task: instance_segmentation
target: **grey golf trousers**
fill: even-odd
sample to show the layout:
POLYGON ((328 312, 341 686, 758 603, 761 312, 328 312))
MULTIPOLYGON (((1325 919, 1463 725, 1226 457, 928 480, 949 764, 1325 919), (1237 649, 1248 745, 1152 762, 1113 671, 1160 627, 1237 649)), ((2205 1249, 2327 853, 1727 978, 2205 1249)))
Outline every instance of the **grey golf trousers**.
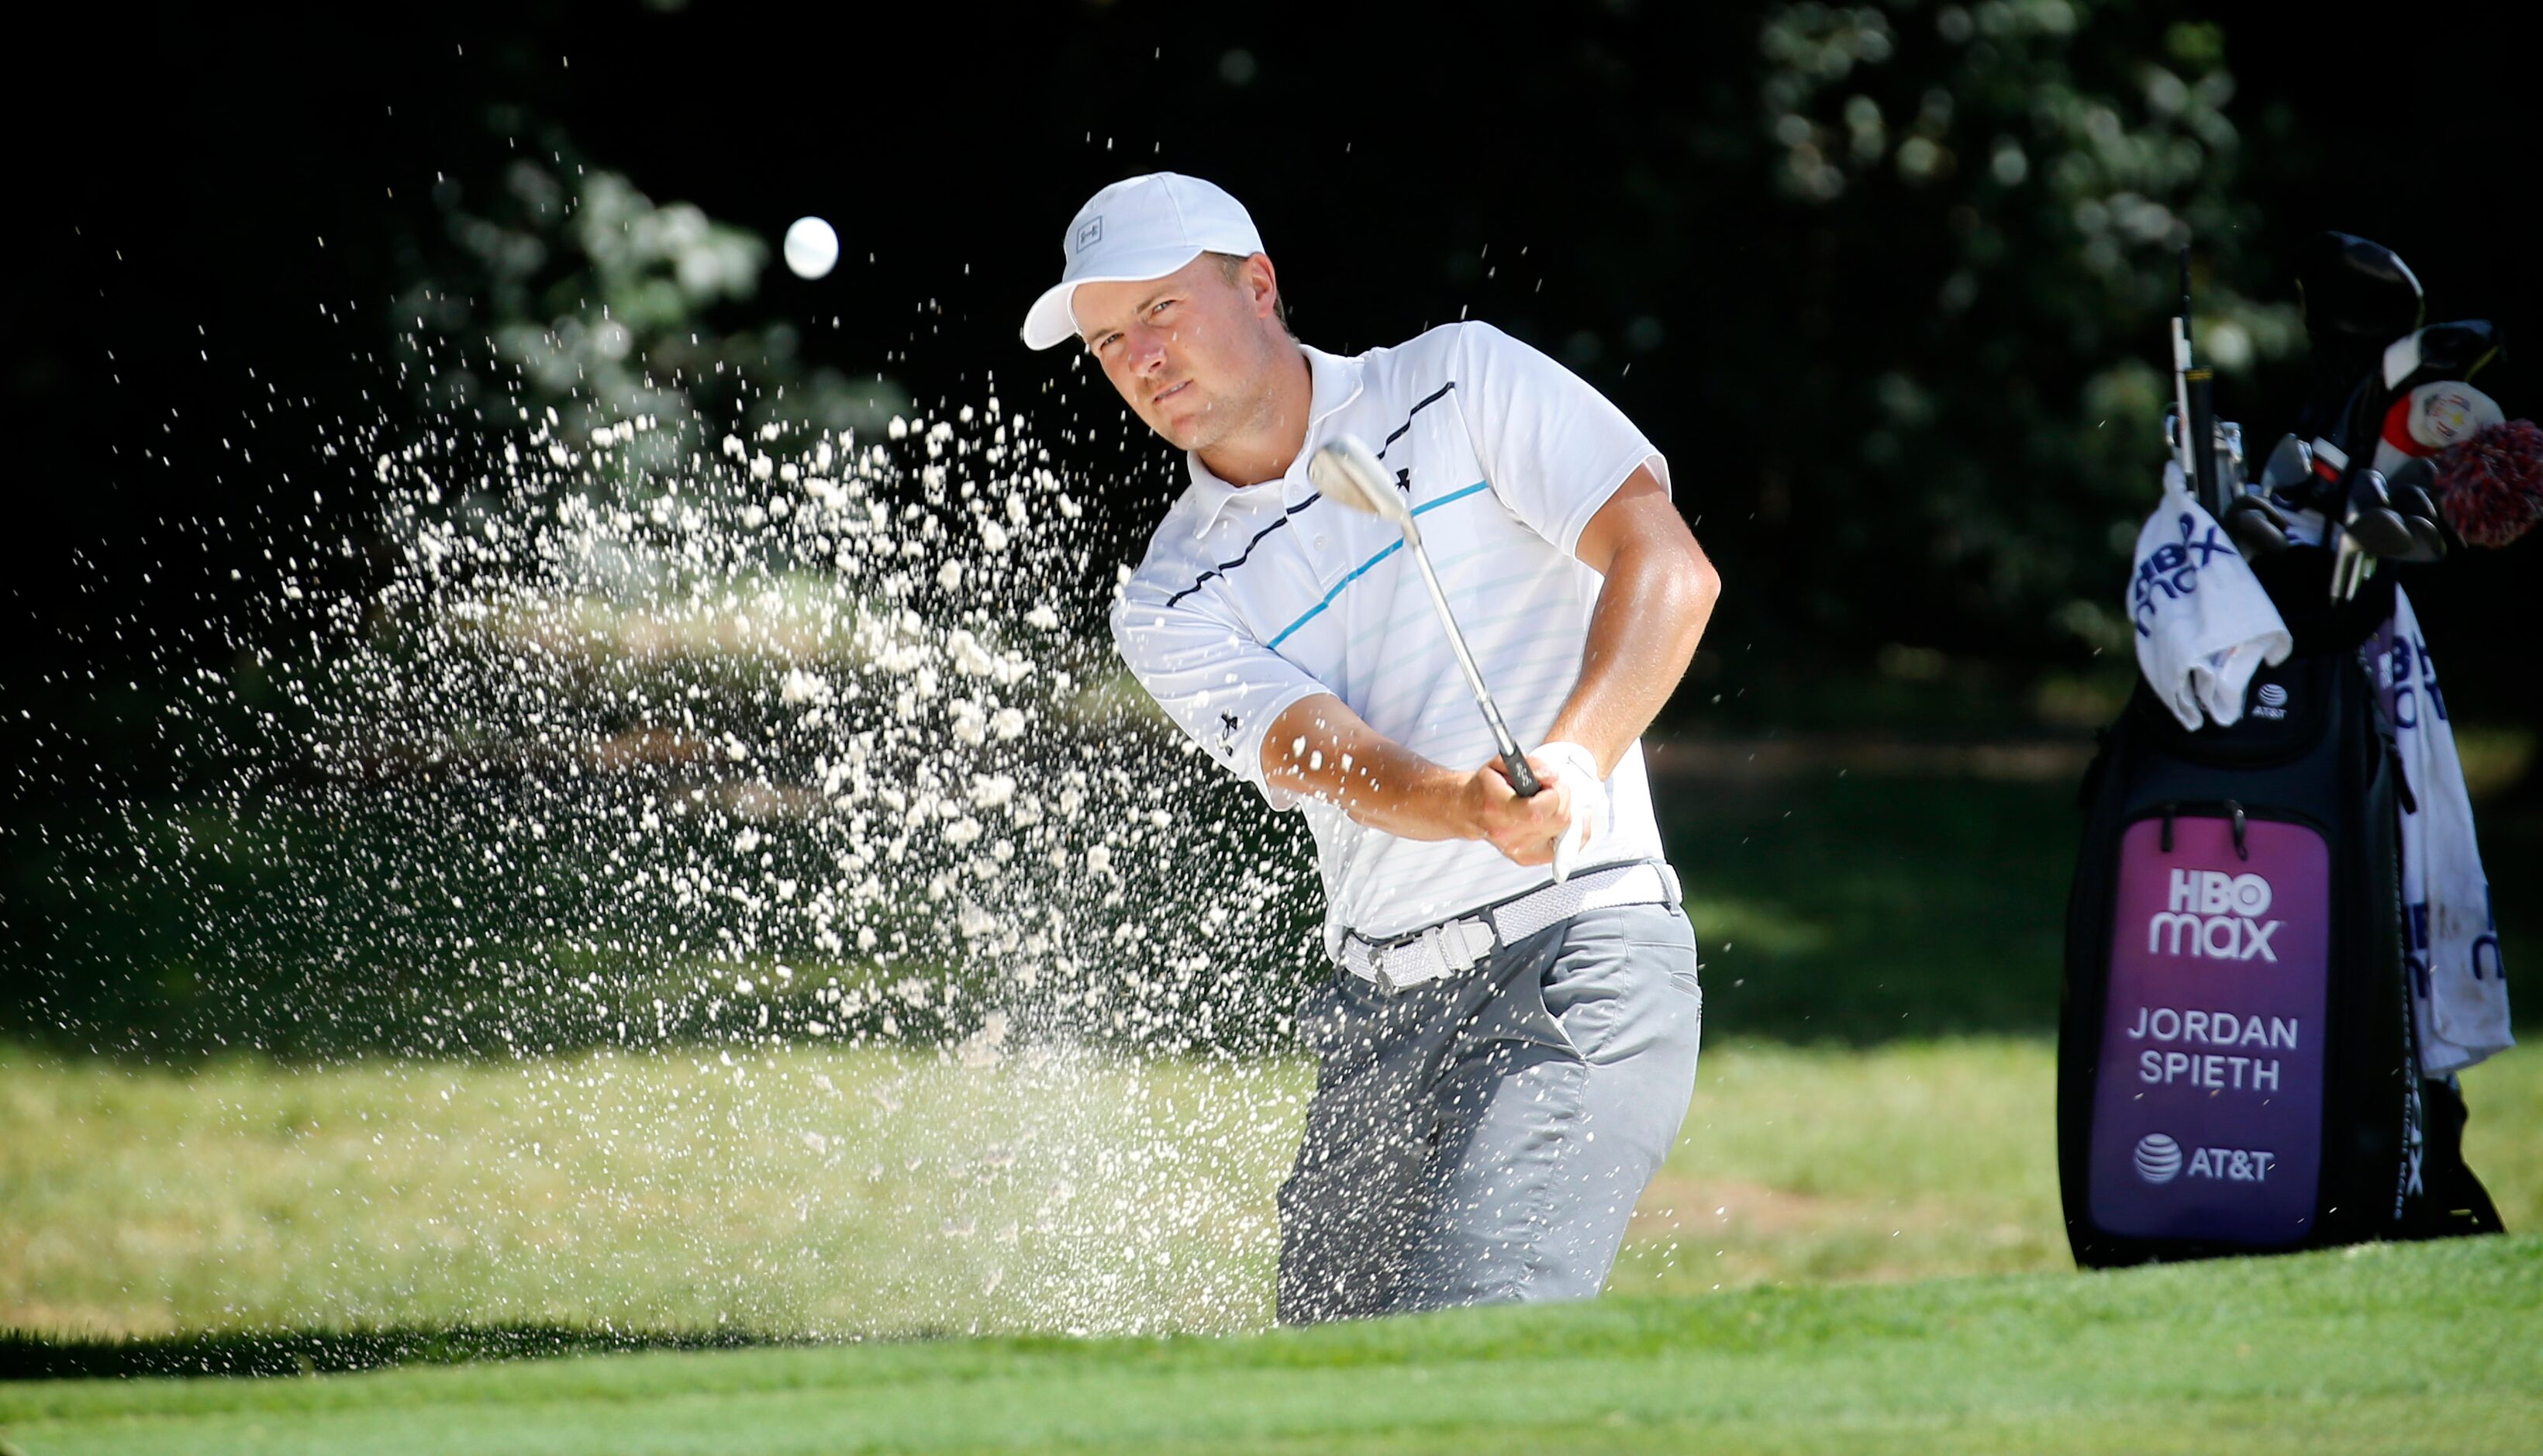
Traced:
POLYGON ((1320 1066, 1297 1162, 1277 1196, 1281 1230, 1276 1315, 1287 1325, 1467 1305, 1593 1297, 1605 1283, 1634 1206, 1674 1141, 1693 1093, 1702 1013, 1695 938, 1680 906, 1656 904, 1590 910, 1506 947, 1463 973, 1395 992, 1344 972, 1307 998, 1299 1020, 1320 1066))

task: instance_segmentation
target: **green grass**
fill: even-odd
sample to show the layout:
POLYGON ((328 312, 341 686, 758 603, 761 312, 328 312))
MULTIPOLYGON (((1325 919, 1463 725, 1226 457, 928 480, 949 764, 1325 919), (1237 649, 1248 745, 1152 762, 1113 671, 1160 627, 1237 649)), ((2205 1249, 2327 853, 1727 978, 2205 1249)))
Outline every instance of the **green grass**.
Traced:
MULTIPOLYGON (((1241 1331, 1265 1326, 1276 1240, 1272 1196, 1292 1149, 1309 1074, 1303 1064, 845 1050, 597 1052, 504 1065, 383 1060, 313 1068, 240 1056, 176 1070, 0 1047, 0 1325, 54 1339, 388 1327, 422 1332, 519 1325, 836 1338, 1067 1331, 1113 1334, 1241 1331)), ((1740 1043, 1708 1050, 1681 1141, 1642 1204, 1611 1287, 1624 1294, 2066 1268, 2051 1148, 2052 1051, 2042 1039, 1986 1037, 1847 1050, 1740 1043)), ((2512 1054, 2470 1074, 2470 1155, 2514 1229, 2543 1222, 2543 1060, 2512 1054)))
POLYGON ((2543 1241, 2522 1237, 2083 1275, 2045 1274, 1473 1312, 1239 1338, 1087 1341, 1017 1340, 591 1357, 264 1381, 152 1380, 0 1385, 0 1425, 28 1456, 172 1452, 757 1452, 1117 1450, 1238 1452, 2497 1452, 2529 1450, 2543 1422, 2543 1366, 2532 1354, 2543 1297, 2543 1241))

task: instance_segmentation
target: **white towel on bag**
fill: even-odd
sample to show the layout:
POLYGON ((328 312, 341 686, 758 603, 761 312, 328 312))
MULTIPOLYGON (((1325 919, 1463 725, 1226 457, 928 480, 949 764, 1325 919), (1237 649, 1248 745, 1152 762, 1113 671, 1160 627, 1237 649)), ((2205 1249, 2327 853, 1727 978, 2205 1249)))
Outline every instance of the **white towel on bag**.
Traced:
POLYGON ((2481 864, 2469 797, 2438 681, 2409 598, 2397 585, 2394 614, 2372 641, 2374 671, 2416 809, 2401 814, 2402 881, 2414 1005, 2423 1074, 2434 1078, 2458 1071, 2512 1045, 2507 994, 2488 883, 2481 864))
POLYGON ((2186 728, 2196 731, 2205 718, 2225 727, 2240 721, 2250 680, 2261 665, 2284 662, 2293 641, 2274 605, 2217 522, 2188 493, 2179 465, 2166 465, 2163 499, 2139 531, 2127 600, 2141 674, 2186 728))

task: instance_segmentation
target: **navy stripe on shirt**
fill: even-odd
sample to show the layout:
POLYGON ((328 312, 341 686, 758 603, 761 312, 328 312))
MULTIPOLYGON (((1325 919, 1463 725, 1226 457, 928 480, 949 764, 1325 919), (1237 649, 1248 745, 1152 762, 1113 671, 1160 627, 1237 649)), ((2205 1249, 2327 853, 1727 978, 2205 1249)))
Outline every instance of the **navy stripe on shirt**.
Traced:
MULTIPOLYGON (((1170 608, 1196 591, 1208 580, 1244 565, 1264 539, 1288 524, 1290 518, 1323 498, 1321 495, 1311 495, 1307 499, 1285 508, 1282 515, 1254 535, 1237 558, 1202 573, 1194 583, 1170 596, 1166 604, 1170 608)), ((1456 383, 1452 380, 1411 407, 1406 421, 1389 434, 1376 453, 1380 456, 1409 430, 1414 417, 1455 389, 1456 383)))

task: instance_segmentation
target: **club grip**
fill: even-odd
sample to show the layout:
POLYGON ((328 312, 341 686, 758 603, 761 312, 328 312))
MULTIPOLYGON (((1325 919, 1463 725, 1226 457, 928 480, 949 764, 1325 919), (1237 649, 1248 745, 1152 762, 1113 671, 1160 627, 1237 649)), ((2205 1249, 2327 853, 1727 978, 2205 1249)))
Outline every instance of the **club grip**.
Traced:
POLYGON ((1516 795, 1521 798, 1533 798, 1541 792, 1542 786, 1522 753, 1512 749, 1502 754, 1506 774, 1516 795))

